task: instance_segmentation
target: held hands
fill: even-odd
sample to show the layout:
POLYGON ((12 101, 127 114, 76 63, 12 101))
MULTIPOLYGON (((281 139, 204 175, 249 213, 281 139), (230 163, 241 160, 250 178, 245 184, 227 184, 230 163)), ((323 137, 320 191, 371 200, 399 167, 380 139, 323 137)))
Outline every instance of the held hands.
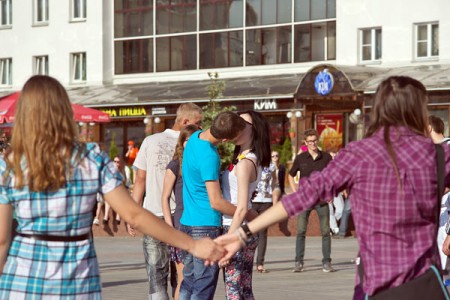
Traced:
POLYGON ((218 262, 220 268, 228 265, 231 259, 237 251, 238 252, 243 246, 243 240, 238 235, 237 230, 236 232, 223 235, 215 239, 214 241, 209 238, 205 238, 197 240, 195 240, 193 250, 189 251, 195 256, 205 261, 205 265, 214 265, 214 263, 218 262))
POLYGON ((217 238, 214 241, 218 244, 222 246, 226 249, 226 253, 225 254, 219 261, 219 266, 226 266, 235 253, 239 251, 242 248, 243 244, 240 238, 239 237, 237 232, 230 232, 217 238))
POLYGON ((198 240, 194 240, 194 246, 191 252, 194 256, 204 260, 206 265, 214 265, 218 261, 222 259, 227 253, 226 249, 209 238, 203 238, 198 240))

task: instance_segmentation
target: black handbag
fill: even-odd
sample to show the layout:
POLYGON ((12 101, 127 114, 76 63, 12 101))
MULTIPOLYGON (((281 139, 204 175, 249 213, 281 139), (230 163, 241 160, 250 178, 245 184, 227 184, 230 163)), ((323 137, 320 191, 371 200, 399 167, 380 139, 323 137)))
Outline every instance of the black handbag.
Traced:
POLYGON ((425 273, 399 286, 382 291, 372 296, 367 297, 370 300, 417 300, 431 299, 436 300, 446 300, 450 299, 447 290, 443 284, 441 274, 435 266, 431 266, 425 273))
MULTIPOLYGON (((399 286, 387 289, 370 296, 366 295, 366 299, 373 300, 421 300, 425 299, 442 300, 450 300, 448 292, 444 285, 440 272, 436 266, 432 265, 425 273, 399 286)), ((438 206, 437 219, 439 222, 439 209, 444 188, 444 177, 445 169, 444 152, 442 147, 439 143, 435 145, 436 150, 438 175, 438 206)), ((358 267, 359 271, 361 286, 362 288, 364 269, 362 259, 358 267)), ((437 252, 435 258, 438 257, 437 252)))

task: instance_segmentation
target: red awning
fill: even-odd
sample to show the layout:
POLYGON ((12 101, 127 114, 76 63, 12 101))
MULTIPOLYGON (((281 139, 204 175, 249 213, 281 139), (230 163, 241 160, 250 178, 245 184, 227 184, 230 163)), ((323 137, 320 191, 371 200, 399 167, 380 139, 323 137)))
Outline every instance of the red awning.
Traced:
MULTIPOLYGON (((78 122, 92 122, 96 123, 103 122, 110 122, 110 118, 109 114, 95 109, 90 108, 77 104, 71 103, 74 115, 74 120, 78 122)), ((14 122, 14 116, 16 105, 20 95, 20 92, 16 92, 0 99, 0 123, 10 123, 14 122)))
POLYGON ((94 109, 90 108, 77 104, 71 103, 74 114, 74 119, 79 122, 95 122, 93 123, 102 122, 110 122, 110 115, 107 113, 94 109))
POLYGON ((14 93, 9 95, 2 98, 0 98, 0 123, 12 123, 14 120, 14 114, 16 106, 17 101, 20 95, 20 92, 16 92, 14 93))

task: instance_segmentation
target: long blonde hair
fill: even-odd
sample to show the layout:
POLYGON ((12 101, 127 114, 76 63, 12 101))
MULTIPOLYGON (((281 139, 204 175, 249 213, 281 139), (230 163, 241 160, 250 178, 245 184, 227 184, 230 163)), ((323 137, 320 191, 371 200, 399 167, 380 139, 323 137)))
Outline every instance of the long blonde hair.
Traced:
POLYGON ((6 161, 8 168, 5 176, 12 172, 15 177, 15 187, 20 189, 27 185, 31 191, 56 191, 64 185, 72 169, 71 162, 75 149, 77 158, 79 158, 84 149, 84 144, 79 141, 77 128, 73 118, 73 111, 66 90, 56 79, 48 76, 37 75, 32 77, 25 83, 16 107, 10 152, 6 156, 6 161), (22 164, 25 159, 25 165, 22 164))

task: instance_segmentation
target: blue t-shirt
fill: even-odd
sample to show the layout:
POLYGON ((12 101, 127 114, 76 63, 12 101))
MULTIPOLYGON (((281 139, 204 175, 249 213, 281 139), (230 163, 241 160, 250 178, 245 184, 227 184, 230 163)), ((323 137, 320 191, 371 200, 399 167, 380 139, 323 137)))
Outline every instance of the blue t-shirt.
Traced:
POLYGON ((184 210, 180 221, 182 225, 191 226, 221 226, 221 214, 211 207, 206 188, 206 181, 214 181, 219 179, 220 165, 220 158, 216 146, 207 141, 199 139, 199 135, 202 131, 196 131, 189 139, 183 153, 182 170, 183 184, 183 194, 184 210))

